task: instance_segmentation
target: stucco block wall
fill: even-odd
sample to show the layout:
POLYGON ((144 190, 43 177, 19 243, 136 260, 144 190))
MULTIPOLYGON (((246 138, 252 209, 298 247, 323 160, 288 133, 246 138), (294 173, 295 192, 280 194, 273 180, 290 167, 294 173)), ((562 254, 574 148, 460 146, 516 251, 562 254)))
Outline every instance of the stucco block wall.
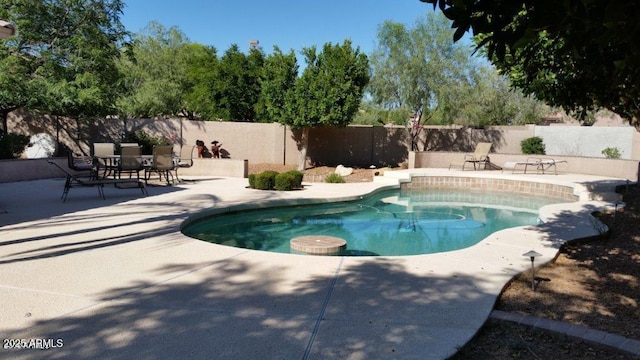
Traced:
MULTIPOLYGON (((298 165, 301 161, 299 143, 301 132, 276 123, 249 123, 206 121, 191 121, 183 119, 102 119, 91 122, 82 122, 71 119, 14 112, 9 116, 9 127, 12 132, 32 135, 44 132, 51 135, 62 144, 76 152, 91 153, 90 147, 93 142, 116 141, 126 133, 141 129, 151 136, 163 136, 172 140, 176 154, 182 146, 192 147, 197 139, 201 139, 209 146, 214 139, 223 143, 223 156, 234 160, 248 160, 250 164, 260 163, 298 165)), ((547 149, 548 156, 561 156, 598 158, 603 159, 602 150, 607 147, 616 147, 621 151, 623 159, 640 160, 640 133, 630 126, 609 127, 544 126, 527 125, 523 126, 501 126, 482 128, 465 128, 457 126, 425 126, 420 133, 418 139, 419 148, 438 153, 471 153, 478 142, 491 142, 493 146, 492 153, 521 155, 521 141, 532 136, 542 137, 547 149)), ((344 128, 318 127, 311 129, 307 160, 308 165, 382 166, 394 166, 408 161, 411 144, 407 130, 401 126, 349 126, 344 128)), ((580 171, 590 171, 590 165, 595 161, 589 161, 580 171)), ((448 161, 442 161, 441 166, 448 167, 448 161)), ((429 162, 439 162, 434 158, 429 162)))
MULTIPOLYGON (((556 165, 557 173, 573 173, 606 176, 627 179, 634 182, 640 181, 639 174, 639 162, 636 160, 619 160, 600 158, 593 158, 562 156, 543 156, 533 155, 534 157, 551 158, 558 160, 567 161, 556 165)), ((409 168, 448 168, 452 160, 460 160, 464 158, 464 153, 440 152, 412 152, 409 158, 414 160, 409 162, 409 168)), ((499 154, 491 153, 490 158, 492 169, 499 171, 506 162, 519 161, 525 161, 532 155, 512 154, 499 154)), ((467 171, 474 171, 472 166, 466 166, 467 171)), ((553 171, 549 170, 546 174, 553 175, 553 171)), ((460 170, 460 167, 456 167, 455 170, 460 170)), ((503 170, 505 171, 512 172, 512 170, 503 170)))
POLYGON ((178 168, 178 177, 187 176, 220 176, 229 177, 248 178, 248 160, 224 159, 209 159, 211 158, 204 159, 194 159, 194 163, 192 167, 186 168, 178 168))
POLYGON ((592 157, 603 157, 602 150, 609 147, 617 147, 621 154, 621 159, 631 159, 633 154, 634 136, 637 132, 633 127, 579 127, 557 126, 550 127, 538 126, 535 129, 535 136, 541 137, 545 145, 546 154, 551 155, 579 156, 592 157))

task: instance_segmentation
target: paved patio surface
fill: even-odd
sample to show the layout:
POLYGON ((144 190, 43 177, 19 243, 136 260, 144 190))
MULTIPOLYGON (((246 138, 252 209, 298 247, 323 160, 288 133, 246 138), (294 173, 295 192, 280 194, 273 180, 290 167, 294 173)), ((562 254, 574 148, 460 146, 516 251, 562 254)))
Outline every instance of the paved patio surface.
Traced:
POLYGON ((3 339, 30 339, 48 350, 0 350, 0 358, 24 359, 119 358, 175 359, 180 358, 279 359, 444 359, 472 338, 488 317, 503 286, 514 275, 530 268, 530 261, 521 255, 532 249, 544 255, 537 264, 552 260, 563 241, 599 234, 589 213, 612 206, 612 202, 588 201, 545 207, 539 215, 550 222, 540 227, 522 227, 501 231, 472 247, 448 253, 399 257, 328 257, 269 253, 210 244, 183 236, 178 229, 185 219, 201 211, 277 201, 289 203, 355 198, 419 171, 437 175, 492 176, 576 185, 576 191, 594 190, 605 193, 626 180, 579 175, 516 175, 485 171, 479 172, 432 169, 389 173, 379 182, 356 184, 309 183, 303 191, 281 192, 248 190, 246 178, 199 178, 174 187, 149 187, 149 197, 141 197, 139 189, 105 188, 106 200, 100 199, 95 188, 72 188, 66 203, 60 201, 64 180, 56 179, 0 184, 0 334, 3 339))

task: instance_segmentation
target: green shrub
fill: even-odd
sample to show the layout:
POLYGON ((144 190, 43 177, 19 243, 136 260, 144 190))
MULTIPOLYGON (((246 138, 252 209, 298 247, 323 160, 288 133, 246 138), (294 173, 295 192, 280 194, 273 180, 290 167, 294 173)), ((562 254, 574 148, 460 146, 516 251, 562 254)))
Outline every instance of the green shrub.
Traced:
POLYGON ((255 189, 255 184, 256 174, 249 174, 248 176, 249 186, 250 188, 255 189))
POLYGON ((302 183, 304 175, 304 173, 297 170, 290 170, 292 171, 288 171, 287 173, 292 175, 294 178, 295 179, 294 184, 294 188, 302 188, 302 183))
POLYGON ((274 188, 275 184, 275 178, 278 174, 278 172, 268 170, 256 175, 255 182, 255 189, 264 190, 270 190, 274 188))
POLYGON ((527 138, 521 142, 521 149, 523 154, 538 154, 545 155, 545 146, 543 142, 542 138, 536 136, 536 137, 527 138))
POLYGON ((275 178, 275 184, 274 186, 276 190, 281 191, 288 191, 293 190, 296 186, 296 180, 295 175, 288 172, 283 173, 279 173, 275 178))
POLYGON ((345 181, 343 177, 339 174, 335 173, 330 173, 332 174, 327 175, 325 179, 325 182, 330 183, 345 183, 345 181))
MULTIPOLYGON (((172 145, 168 138, 162 137, 157 137, 151 136, 144 131, 140 129, 132 133, 127 134, 122 142, 129 143, 138 143, 142 148, 142 154, 153 154, 153 146, 172 145)), ((116 151, 120 154, 120 143, 116 143, 116 151)))
POLYGON ((25 135, 16 134, 10 133, 0 134, 0 159, 14 159, 19 158, 24 151, 26 147, 30 141, 30 137, 25 135))
POLYGON ((607 158, 610 159, 620 159, 621 155, 620 150, 616 147, 608 147, 604 149, 603 149, 601 153, 607 158))

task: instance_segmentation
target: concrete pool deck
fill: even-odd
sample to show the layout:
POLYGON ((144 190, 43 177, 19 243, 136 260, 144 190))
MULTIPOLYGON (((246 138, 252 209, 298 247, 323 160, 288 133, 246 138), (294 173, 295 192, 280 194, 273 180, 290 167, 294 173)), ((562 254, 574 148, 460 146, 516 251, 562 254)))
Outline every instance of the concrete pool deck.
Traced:
POLYGON ((149 187, 150 196, 141 198, 139 189, 105 188, 106 200, 99 199, 95 188, 73 188, 65 204, 60 199, 65 180, 55 179, 0 184, 0 334, 3 339, 45 339, 42 343, 54 346, 47 350, 0 350, 14 359, 59 358, 130 358, 339 359, 395 358, 402 359, 444 359, 470 340, 487 319, 503 286, 515 275, 530 268, 530 260, 521 255, 532 249, 542 254, 535 265, 551 261, 564 241, 598 235, 600 230, 590 214, 615 205, 610 201, 587 201, 544 207, 539 215, 549 222, 541 226, 513 228, 496 233, 473 247, 447 253, 398 257, 332 257, 278 254, 221 246, 192 239, 180 234, 179 227, 189 216, 205 209, 260 205, 273 200, 286 203, 357 197, 417 172, 433 175, 493 177, 538 181, 576 186, 577 191, 609 192, 627 180, 583 175, 504 174, 493 171, 448 171, 444 169, 418 169, 389 173, 372 183, 352 184, 308 183, 302 191, 283 192, 247 190, 247 178, 198 178, 173 187, 149 187))

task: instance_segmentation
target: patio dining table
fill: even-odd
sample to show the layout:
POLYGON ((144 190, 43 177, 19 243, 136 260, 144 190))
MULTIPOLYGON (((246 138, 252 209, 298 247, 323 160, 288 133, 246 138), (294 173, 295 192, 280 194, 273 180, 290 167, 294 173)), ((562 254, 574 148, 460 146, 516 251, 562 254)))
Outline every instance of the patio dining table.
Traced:
MULTIPOLYGON (((117 155, 102 155, 94 156, 96 163, 100 163, 104 164, 104 169, 101 177, 105 178, 108 177, 112 170, 117 169, 121 161, 121 155, 117 155)), ((140 155, 144 170, 145 169, 150 168, 153 163, 153 155, 140 155)), ((113 175, 115 178, 115 171, 113 175)))

